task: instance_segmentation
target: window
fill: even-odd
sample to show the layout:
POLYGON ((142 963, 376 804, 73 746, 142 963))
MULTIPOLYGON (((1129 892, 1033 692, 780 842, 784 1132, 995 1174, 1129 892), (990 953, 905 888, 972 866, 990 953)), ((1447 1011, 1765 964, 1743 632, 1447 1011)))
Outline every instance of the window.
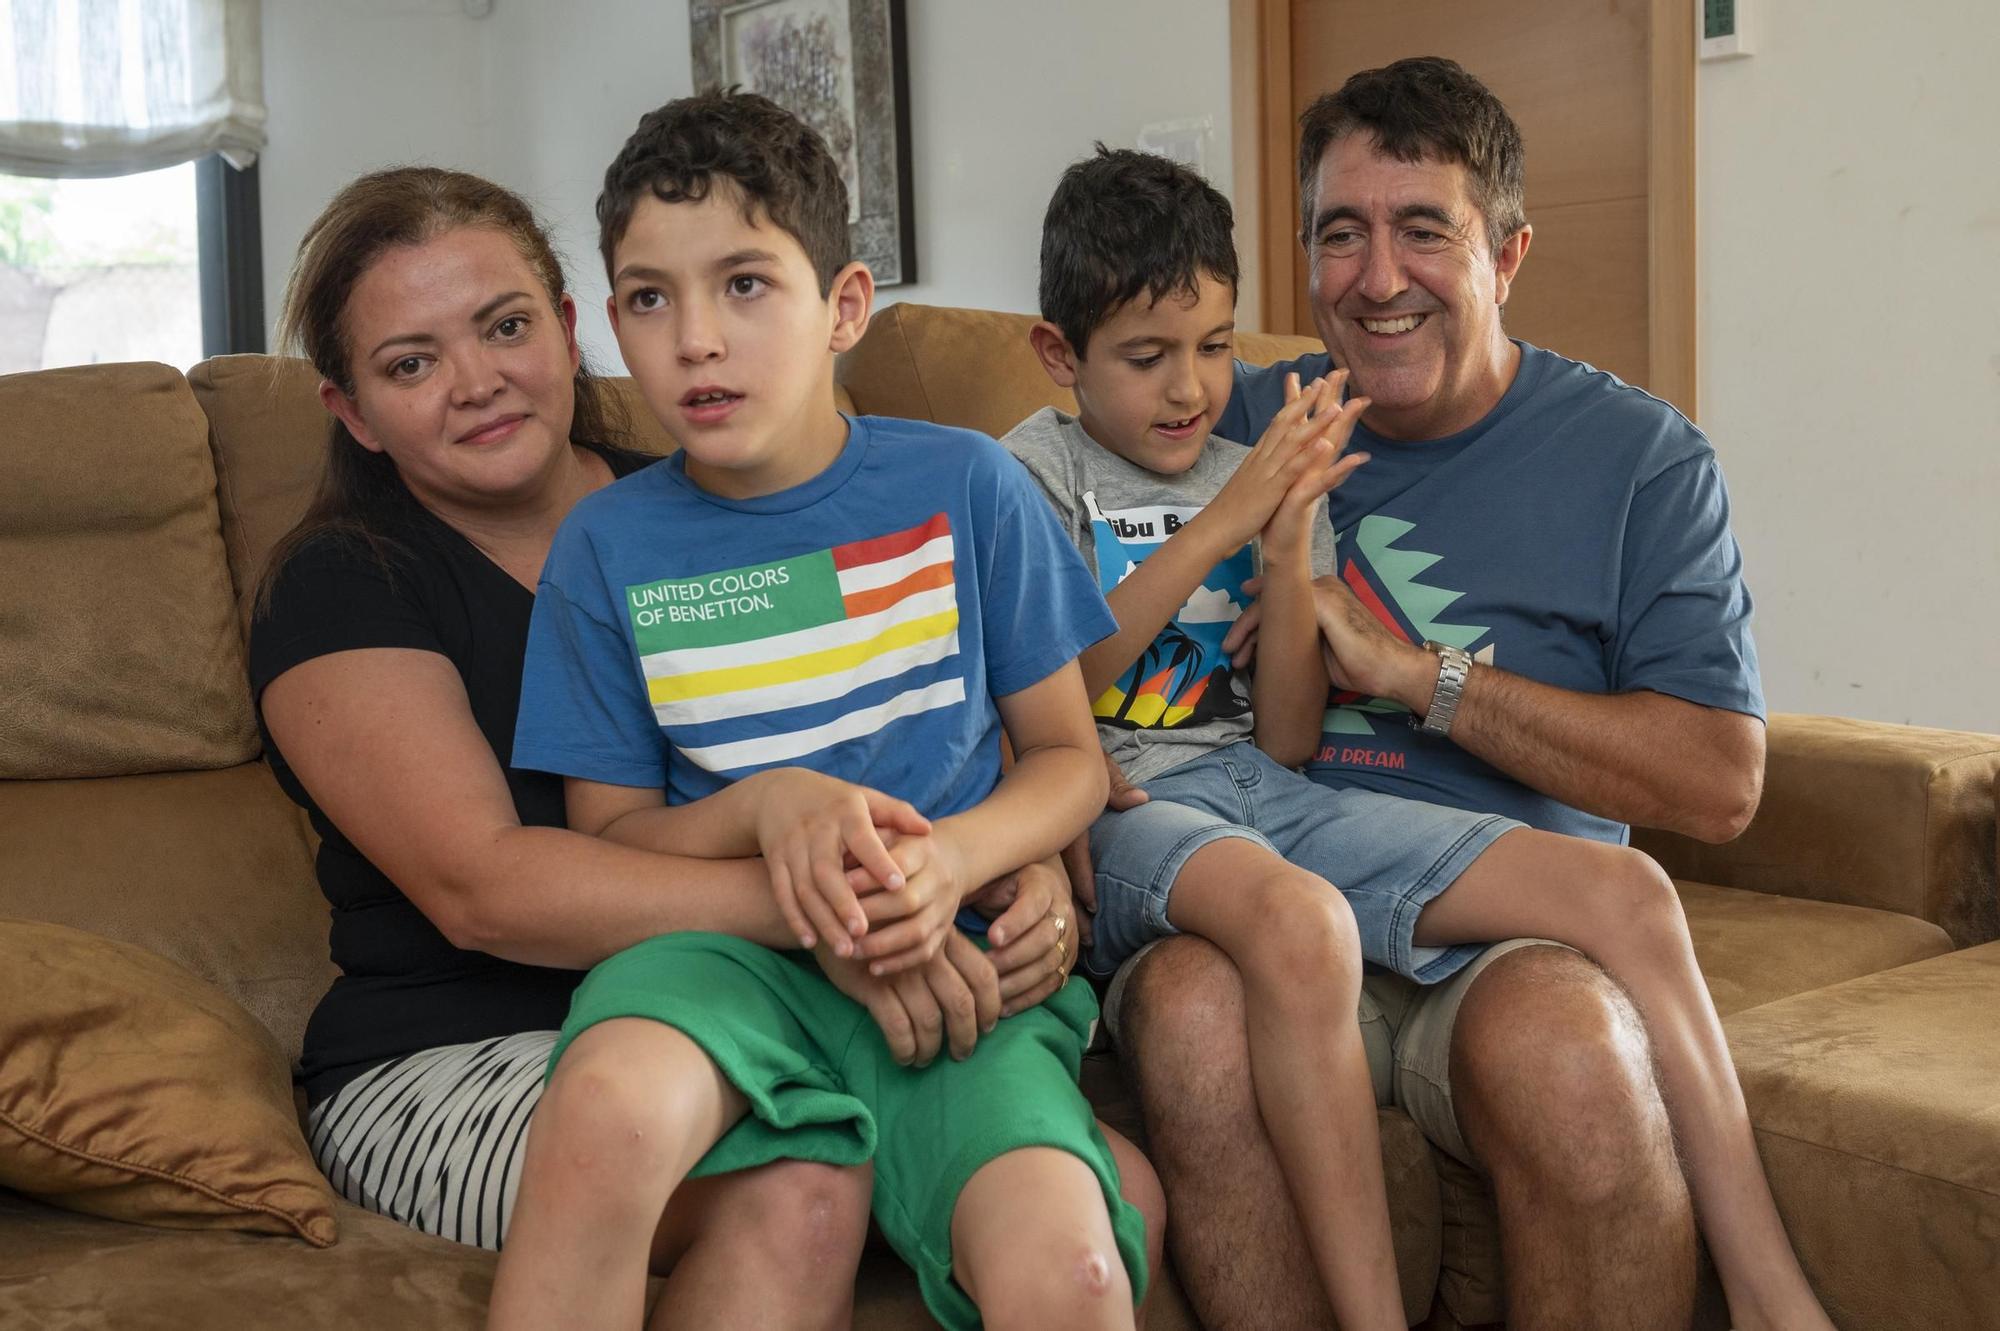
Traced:
POLYGON ((263 349, 263 316, 255 154, 264 143, 257 0, 0 0, 0 174, 0 204, 0 372, 109 360, 154 359, 185 367, 206 354, 263 349))

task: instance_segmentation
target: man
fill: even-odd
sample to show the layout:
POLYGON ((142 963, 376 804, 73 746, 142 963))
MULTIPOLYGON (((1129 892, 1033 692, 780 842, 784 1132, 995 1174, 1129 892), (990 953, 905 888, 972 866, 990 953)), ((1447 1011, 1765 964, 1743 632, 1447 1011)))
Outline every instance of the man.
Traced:
MULTIPOLYGON (((1255 439, 1280 403, 1286 370, 1310 379, 1337 363, 1371 402, 1354 445, 1374 456, 1332 499, 1339 570, 1315 584, 1324 655, 1336 691, 1310 775, 1328 785, 1507 815, 1544 830, 1622 843, 1633 821, 1719 842, 1737 835, 1756 809, 1764 762, 1762 706, 1739 559, 1712 450, 1674 409, 1592 369, 1508 339, 1500 314, 1528 249, 1518 131, 1493 95, 1451 61, 1419 58, 1357 76, 1302 116, 1300 191, 1315 321, 1331 354, 1256 371, 1242 366, 1218 434, 1255 439)), ((1361 1006, 1380 1100, 1403 1106, 1438 1146, 1490 1173, 1499 1206, 1510 1326, 1686 1326, 1691 1313, 1696 1246, 1691 1205, 1641 1023, 1623 991, 1578 952, 1519 938, 1492 948, 1448 982, 1425 990, 1390 976, 1371 977, 1361 1006)), ((1135 1079, 1175 1218, 1176 1261, 1204 1321, 1215 1326, 1305 1326, 1329 1321, 1247 1075, 1241 980, 1208 943, 1176 937, 1140 955, 1114 983, 1107 1009, 1135 1079)), ((1730 1248, 1783 1257, 1739 1325, 1785 1308, 1795 1325, 1823 1325, 1764 1193, 1768 1222, 1725 1237, 1730 1248)))

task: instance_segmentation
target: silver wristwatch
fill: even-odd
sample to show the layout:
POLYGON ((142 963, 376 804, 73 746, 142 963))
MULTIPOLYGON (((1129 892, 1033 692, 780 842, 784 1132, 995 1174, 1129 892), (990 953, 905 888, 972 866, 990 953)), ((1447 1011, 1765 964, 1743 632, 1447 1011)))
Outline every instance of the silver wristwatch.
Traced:
POLYGON ((1411 715, 1410 725, 1423 733, 1440 736, 1449 734, 1470 670, 1472 659, 1463 649, 1427 640, 1422 646, 1439 657, 1439 673, 1432 700, 1426 714, 1421 717, 1411 715))

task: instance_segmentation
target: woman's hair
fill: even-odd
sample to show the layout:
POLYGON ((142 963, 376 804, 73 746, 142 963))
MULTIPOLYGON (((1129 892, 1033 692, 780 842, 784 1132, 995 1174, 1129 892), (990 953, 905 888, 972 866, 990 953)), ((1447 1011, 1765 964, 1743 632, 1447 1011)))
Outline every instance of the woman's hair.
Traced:
MULTIPOLYGON (((307 357, 321 376, 351 396, 354 390, 353 353, 345 317, 348 304, 363 275, 390 249, 417 245, 461 227, 486 227, 508 236, 540 281, 552 305, 558 309, 567 289, 563 270, 547 234, 529 206, 514 193, 472 174, 432 167, 402 167, 365 174, 342 189, 307 230, 286 290, 278 328, 281 344, 307 357)), ((329 427, 323 471, 305 516, 271 550, 258 583, 257 605, 266 607, 276 571, 313 538, 338 532, 360 538, 384 564, 399 544, 396 534, 428 513, 406 488, 390 457, 364 448, 337 417, 329 427)), ((614 400, 581 362, 574 377, 574 407, 569 435, 573 442, 614 450, 627 443, 627 423, 614 400)))

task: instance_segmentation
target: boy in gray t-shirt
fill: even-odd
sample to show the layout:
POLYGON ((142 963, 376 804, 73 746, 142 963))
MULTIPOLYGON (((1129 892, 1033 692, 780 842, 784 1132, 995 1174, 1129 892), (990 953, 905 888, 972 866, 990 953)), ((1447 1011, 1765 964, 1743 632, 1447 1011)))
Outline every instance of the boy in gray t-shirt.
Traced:
POLYGON ((1106 975, 1150 941, 1186 930, 1227 952, 1243 977, 1252 1067, 1260 1108, 1292 1187, 1316 1266, 1342 1326, 1401 1325, 1371 1085, 1355 1012, 1364 957, 1426 983, 1448 976, 1480 949, 1415 947, 1410 933, 1420 909, 1513 822, 1435 807, 1420 819, 1383 820, 1367 800, 1349 802, 1294 771, 1316 746, 1330 682, 1320 658, 1311 578, 1331 568, 1333 540, 1322 498, 1366 457, 1339 455, 1367 401, 1341 402, 1341 373, 1299 390, 1249 449, 1209 435, 1231 394, 1236 266, 1229 204, 1195 174, 1159 157, 1102 149, 1066 172, 1049 207, 1042 239, 1041 308, 1030 340, 1052 379, 1076 392, 1079 415, 1040 411, 1002 439, 1038 480, 1097 576, 1120 626, 1079 658, 1106 749, 1149 798, 1135 809, 1103 815, 1090 831, 1098 902, 1089 966, 1106 975), (1258 669, 1240 673, 1222 650, 1222 637, 1251 598, 1250 579, 1262 576, 1258 669))

